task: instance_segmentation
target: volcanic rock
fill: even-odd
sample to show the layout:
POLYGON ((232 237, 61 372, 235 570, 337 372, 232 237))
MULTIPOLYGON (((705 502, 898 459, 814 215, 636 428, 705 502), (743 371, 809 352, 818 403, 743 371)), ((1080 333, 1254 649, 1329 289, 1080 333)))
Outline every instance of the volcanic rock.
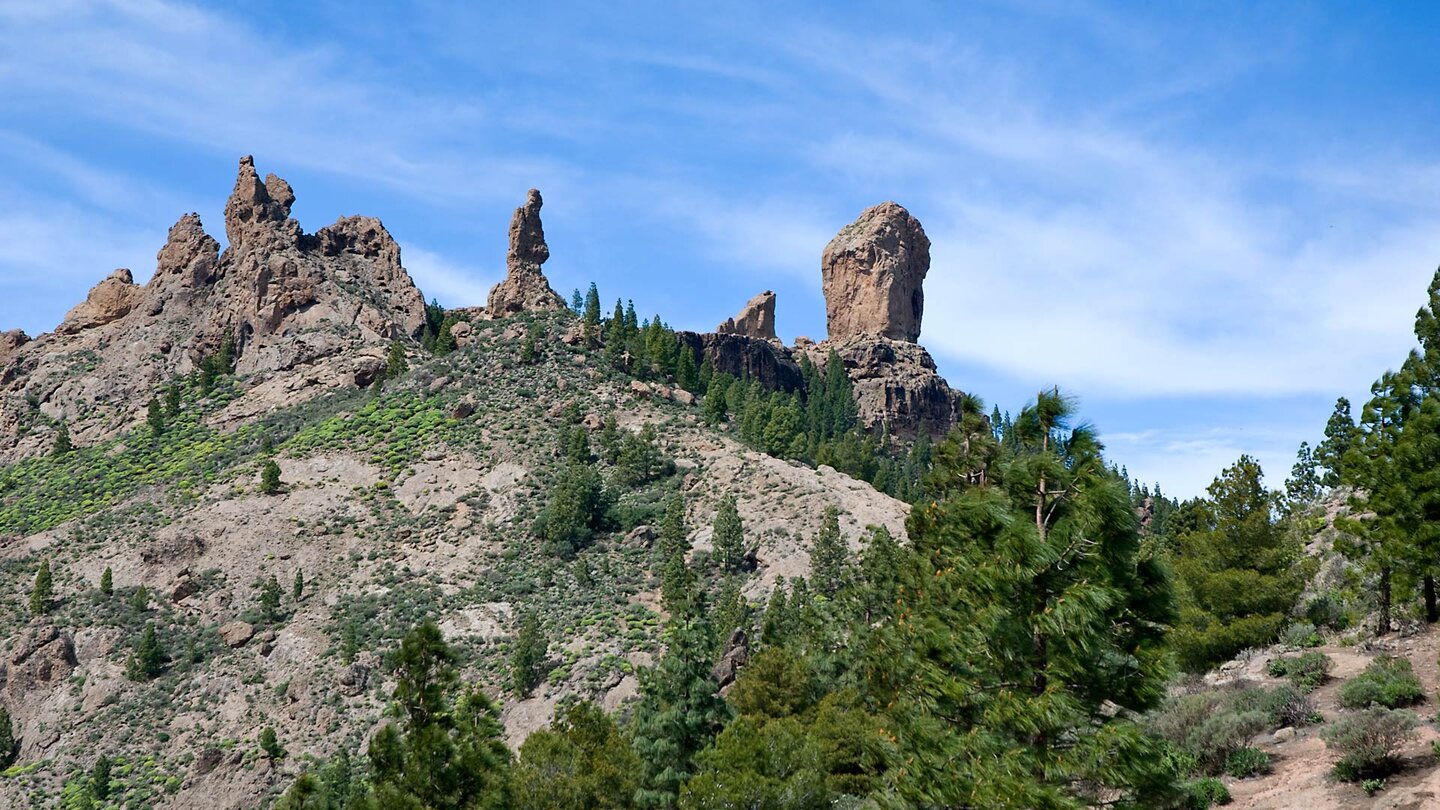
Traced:
POLYGON ((507 259, 507 277, 491 290, 488 301, 488 310, 493 317, 501 317, 529 311, 564 311, 568 305, 550 286, 541 269, 541 265, 549 258, 549 250, 545 240, 540 214, 543 201, 539 191, 530 188, 525 204, 515 210, 510 226, 507 259))
POLYGON ((13 354, 22 346, 30 341, 29 337, 23 330, 16 329, 0 332, 0 366, 4 365, 13 354))
POLYGON ((749 300, 743 309, 735 317, 728 319, 717 327, 716 332, 720 334, 736 334, 744 336, 765 339, 776 339, 775 322, 775 311, 776 297, 774 292, 768 290, 749 300))
POLYGON ((919 222, 904 208, 893 202, 886 202, 865 210, 856 221, 842 229, 825 248, 822 258, 822 284, 827 307, 827 327, 829 340, 842 340, 859 335, 873 335, 913 343, 919 338, 923 309, 922 283, 929 269, 929 240, 919 222))
POLYGON ((681 331, 676 333, 677 338, 692 350, 700 361, 709 360, 715 372, 729 374, 737 378, 756 380, 767 390, 781 389, 793 392, 803 386, 803 377, 798 364, 787 349, 774 341, 728 333, 698 333, 681 331))
POLYGON ((140 297, 141 288, 135 284, 130 270, 122 268, 117 270, 90 290, 86 300, 69 311, 56 331, 61 334, 71 334, 110 323, 123 317, 131 311, 140 297))
POLYGON ((925 349, 917 344, 879 337, 862 335, 839 341, 828 340, 807 349, 813 362, 826 371, 830 351, 834 350, 852 381, 860 424, 867 429, 877 429, 883 425, 894 435, 912 437, 923 431, 934 437, 944 436, 957 423, 961 393, 954 391, 938 373, 934 361, 925 349))

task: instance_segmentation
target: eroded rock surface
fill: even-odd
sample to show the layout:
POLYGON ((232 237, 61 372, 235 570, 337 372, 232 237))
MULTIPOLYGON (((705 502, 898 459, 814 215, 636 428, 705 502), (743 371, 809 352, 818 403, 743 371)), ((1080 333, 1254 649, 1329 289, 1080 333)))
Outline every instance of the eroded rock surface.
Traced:
POLYGON ((767 290, 749 300, 743 309, 734 317, 728 319, 717 327, 716 332, 720 334, 736 334, 744 336, 765 339, 776 339, 775 320, 776 297, 774 292, 767 290))
POLYGON ((525 204, 515 210, 510 226, 507 259, 507 276, 490 291, 487 309, 492 316, 499 317, 530 311, 563 311, 568 305, 550 286, 540 267, 549 257, 549 250, 545 240, 540 214, 543 200, 538 190, 530 188, 525 204))
POLYGON ((957 422, 960 396, 938 373, 933 359, 925 349, 917 344, 885 338, 861 335, 838 341, 828 341, 814 346, 809 350, 813 363, 825 370, 832 348, 852 380, 860 423, 868 429, 876 429, 883 425, 894 435, 913 436, 922 431, 936 437, 945 435, 957 422))
POLYGON ((766 389, 797 390, 803 386, 803 378, 798 364, 790 351, 777 342, 738 334, 677 332, 677 337, 693 350, 700 361, 708 359, 717 373, 725 373, 741 379, 756 379, 766 389))
POLYGON ((270 391, 263 383, 280 373, 305 366, 304 386, 284 385, 283 402, 292 403, 334 386, 365 378, 366 349, 385 347, 395 338, 418 335, 424 323, 424 299, 401 264, 399 247, 377 218, 348 216, 310 236, 289 215, 296 196, 287 182, 272 174, 261 181, 249 156, 241 158, 234 188, 225 208, 225 229, 230 242, 223 255, 194 212, 176 221, 158 254, 155 273, 145 286, 136 285, 129 270, 118 270, 98 284, 54 332, 26 341, 17 333, 0 341, 0 463, 40 451, 52 442, 51 428, 25 430, 35 408, 51 419, 71 421, 71 433, 82 444, 104 439, 143 418, 144 403, 165 380, 189 373, 227 341, 234 341, 237 373, 250 377, 251 391, 270 391))
POLYGON ((893 202, 886 202, 865 210, 858 219, 841 230, 824 249, 822 260, 822 280, 827 309, 827 327, 829 340, 841 340, 860 335, 871 335, 914 343, 920 334, 923 309, 922 283, 930 267, 929 240, 919 222, 904 208, 893 202))

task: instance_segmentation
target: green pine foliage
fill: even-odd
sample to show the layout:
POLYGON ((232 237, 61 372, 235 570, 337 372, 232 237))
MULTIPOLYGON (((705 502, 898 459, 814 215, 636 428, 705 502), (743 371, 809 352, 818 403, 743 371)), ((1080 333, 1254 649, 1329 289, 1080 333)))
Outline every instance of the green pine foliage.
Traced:
POLYGON ((712 525, 712 556, 716 564, 722 571, 735 572, 740 570, 744 557, 744 530, 734 496, 727 496, 721 500, 712 525))
POLYGON ((598 810, 621 810, 632 807, 641 762, 613 719, 593 703, 579 702, 559 709, 549 728, 532 733, 521 746, 511 776, 512 807, 516 810, 570 810, 574 808, 594 808, 598 810))
POLYGON ((52 451, 52 456, 63 456, 72 452, 74 448, 70 435, 68 425, 64 422, 60 422, 57 429, 52 451))
POLYGON ((15 735, 11 715, 5 707, 0 706, 0 768, 7 767, 13 763, 18 753, 19 741, 15 735))
POLYGON ((396 339, 391 344, 387 358, 384 378, 389 379, 394 379, 406 373, 409 368, 404 345, 400 340, 396 339))
POLYGON ((152 397, 147 404, 147 424, 153 438, 157 439, 165 432, 166 424, 166 419, 164 411, 158 399, 152 397))
POLYGON ((513 693, 522 698, 528 695, 540 679, 547 655, 548 643, 544 635, 538 614, 532 611, 523 617, 510 654, 510 686, 513 693))
POLYGON ((267 459, 262 463, 261 472, 260 490, 266 495, 279 493, 282 484, 280 467, 274 459, 267 459))
POLYGON ((33 583, 29 604, 32 615, 39 616, 49 612, 54 596, 54 586, 50 563, 48 558, 42 560, 33 583))
POLYGON ((1243 649, 1271 644, 1282 630, 1307 578, 1311 563, 1304 561, 1300 542, 1275 518, 1279 497, 1264 486, 1262 469, 1254 459, 1244 455, 1209 486, 1209 500, 1189 505, 1194 525, 1175 539, 1174 565, 1181 599, 1181 620, 1172 639, 1181 666, 1190 671, 1201 672, 1234 656, 1243 649))
POLYGON ((154 622, 147 622, 144 631, 136 643, 127 667, 127 675, 131 680, 145 681, 153 679, 160 675, 169 661, 169 656, 158 636, 154 622))
POLYGON ((99 585, 99 589, 102 595, 107 597, 113 595, 113 573, 111 567, 107 566, 102 573, 99 585))
POLYGON ((480 691, 472 687, 461 688, 456 667, 457 657, 434 624, 426 623, 407 634, 393 659, 392 668, 395 684, 393 711, 397 721, 387 724, 372 737, 368 750, 373 796, 367 806, 374 808, 453 808, 457 810, 495 810, 509 806, 506 778, 510 760, 494 704, 480 691))
POLYGON ((261 750, 270 760, 274 761, 282 759, 286 756, 286 751, 280 743, 274 728, 266 725, 261 731, 258 738, 258 743, 261 750))
POLYGON ((839 511, 833 507, 828 507, 822 518, 821 527, 814 540, 810 553, 811 571, 810 582, 818 592, 828 597, 834 597, 846 583, 848 576, 848 550, 839 528, 839 511))

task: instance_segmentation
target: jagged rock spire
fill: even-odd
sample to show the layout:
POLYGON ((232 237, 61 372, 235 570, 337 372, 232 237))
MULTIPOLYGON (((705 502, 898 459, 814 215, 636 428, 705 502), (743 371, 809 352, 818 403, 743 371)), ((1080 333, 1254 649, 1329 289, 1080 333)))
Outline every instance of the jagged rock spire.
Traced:
POLYGON ((509 248, 507 252, 507 277, 492 289, 489 296, 488 309, 493 316, 504 316, 526 311, 560 311, 567 307, 566 303, 550 286, 541 269, 541 265, 549 259, 549 250, 545 240, 540 214, 543 201, 539 191, 533 188, 528 191, 526 203, 515 210, 509 229, 509 248))
POLYGON ((734 317, 728 319, 717 327, 716 332, 722 334, 735 334, 764 339, 776 339, 775 322, 775 314, 776 296, 774 292, 767 290, 749 300, 743 309, 734 317))
POLYGON ((252 156, 246 155, 240 159, 235 187, 225 207, 225 229, 232 249, 241 248, 266 238, 278 236, 291 243, 297 242, 301 233, 298 223, 288 217, 296 196, 286 181, 271 173, 261 182, 255 169, 252 156))

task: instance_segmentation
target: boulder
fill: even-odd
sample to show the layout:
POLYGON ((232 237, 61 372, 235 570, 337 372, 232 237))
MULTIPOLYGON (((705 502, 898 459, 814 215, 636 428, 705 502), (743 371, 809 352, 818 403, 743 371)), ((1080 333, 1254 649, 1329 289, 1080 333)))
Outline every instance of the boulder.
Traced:
POLYGON ((237 648, 243 646, 255 635, 254 626, 247 622, 236 620, 222 625, 219 629, 219 634, 222 640, 228 647, 237 648))
POLYGON ((129 314, 141 297, 142 288, 135 284, 130 270, 122 268, 117 270, 90 290, 85 301, 70 310, 55 331, 59 334, 72 334, 113 322, 129 314))
POLYGON ((748 642, 745 630, 736 627, 731 633, 724 652, 719 661, 712 670, 711 675, 722 695, 735 681, 739 672, 748 662, 748 642))
POLYGON ((827 330, 829 340, 842 340, 861 335, 878 336, 914 344, 920 334, 923 309, 922 284, 930 265, 930 242, 919 222, 895 202, 886 202, 865 210, 858 219, 841 230, 824 249, 822 260, 822 283, 827 309, 827 330))
POLYGON ((716 332, 720 334, 736 334, 748 337, 772 340, 776 339, 775 322, 775 311, 776 297, 774 292, 767 290, 749 300, 743 309, 735 317, 728 319, 717 327, 716 332))
POLYGON ((510 226, 506 278, 494 287, 489 294, 487 310, 492 317, 503 317, 523 312, 546 311, 563 311, 569 306, 550 286, 540 267, 549 257, 549 250, 545 240, 540 214, 543 200, 538 189, 529 189, 525 204, 515 210, 510 226))

